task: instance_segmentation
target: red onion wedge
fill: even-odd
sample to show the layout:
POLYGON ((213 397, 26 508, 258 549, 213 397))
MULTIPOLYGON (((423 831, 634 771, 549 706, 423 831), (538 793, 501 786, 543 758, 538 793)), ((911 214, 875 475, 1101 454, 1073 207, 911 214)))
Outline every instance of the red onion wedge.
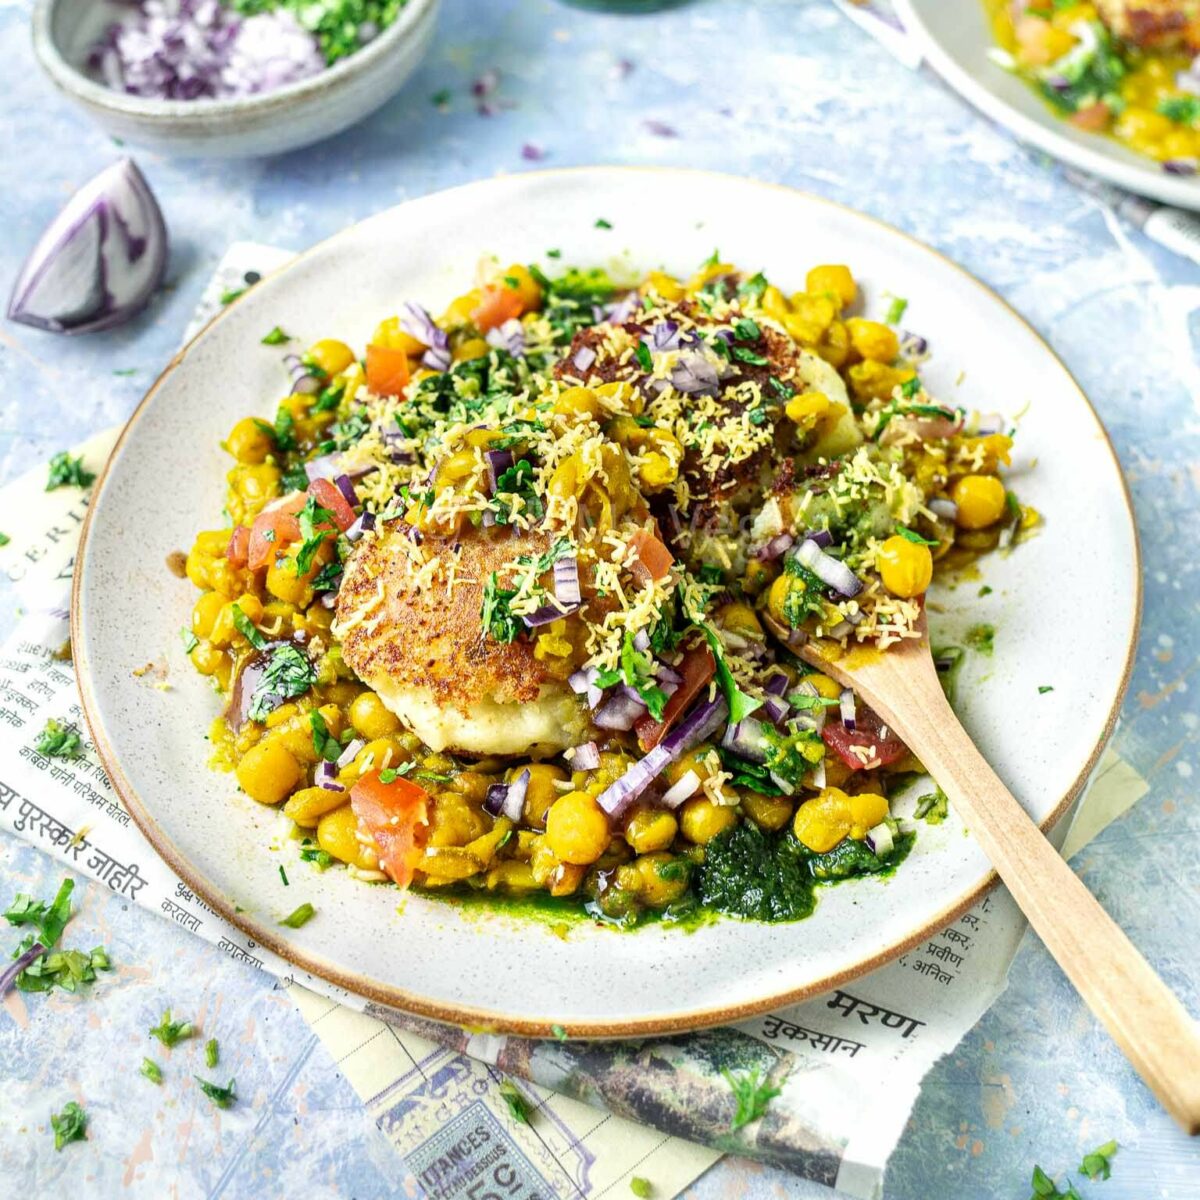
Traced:
POLYGON ((314 775, 314 783, 317 787, 336 792, 341 792, 345 790, 344 786, 337 782, 337 767, 333 763, 323 760, 317 765, 314 775))
POLYGON ((489 484, 489 494, 494 496, 499 478, 508 470, 515 466, 515 458, 511 450, 488 450, 483 453, 487 469, 489 484))
POLYGON ((582 345, 575 353, 572 359, 572 363, 576 369, 582 372, 588 370, 595 362, 597 355, 595 350, 587 345, 582 345))
POLYGON ((795 553, 796 560, 815 574, 828 586, 847 598, 857 595, 863 588, 863 582, 841 561, 824 552, 812 538, 805 538, 795 553))
POLYGON ((554 566, 553 578, 555 595, 560 604, 573 608, 581 604, 582 598, 579 580, 577 559, 573 556, 567 556, 558 560, 554 566))
POLYGON ((766 760, 765 740, 762 722, 755 718, 749 717, 727 728, 721 742, 722 746, 741 758, 760 764, 766 760))
POLYGON ((856 731, 856 704, 854 694, 851 689, 847 688, 840 693, 839 701, 841 720, 847 730, 856 731))
POLYGON ((349 541, 354 542, 360 539, 364 533, 374 530, 376 523, 376 518, 375 514, 365 510, 345 531, 344 535, 349 541))
POLYGON ((631 695, 621 690, 601 705, 593 714, 592 721, 599 728, 617 731, 627 731, 631 729, 638 718, 646 712, 646 707, 636 695, 631 695))
POLYGON ((349 505, 352 507, 358 506, 359 500, 350 477, 348 474, 340 473, 335 478, 333 482, 349 505))
POLYGON ((336 765, 340 770, 351 764, 357 755, 365 746, 366 742, 359 738, 354 738, 346 747, 338 759, 336 765))
POLYGON ((623 776, 608 787, 598 798, 599 806, 612 817, 616 818, 642 795, 667 765, 713 734, 726 718, 729 708, 722 696, 714 700, 702 702, 692 710, 672 733, 642 759, 629 768, 623 776))
POLYGON ((953 501, 945 498, 934 498, 928 502, 927 508, 939 518, 950 521, 956 521, 959 506, 953 501))
POLYGON ((600 765, 600 754, 596 741, 590 741, 576 747, 565 755, 572 769, 580 771, 589 771, 597 769, 600 765))
POLYGON ((519 319, 511 318, 499 326, 489 330, 485 336, 487 343, 494 347, 505 350, 516 358, 524 355, 525 345, 524 329, 519 319))
POLYGON ((18 975, 40 957, 46 953, 46 948, 41 942, 34 942, 27 951, 22 954, 5 969, 0 975, 0 999, 14 986, 18 975))
POLYGON ((669 809, 675 809, 698 791, 702 782, 693 770, 688 770, 678 781, 662 795, 662 804, 669 809))
POLYGON ((892 831, 889 825, 885 823, 881 823, 868 831, 865 840, 877 857, 884 857, 892 852, 894 848, 894 839, 892 831))
POLYGON ((768 562, 778 559, 792 546, 795 540, 793 535, 789 533, 782 533, 768 540, 753 556, 759 561, 768 562))
POLYGON ((92 332, 120 325, 141 310, 161 283, 167 263, 168 237, 160 208, 145 179, 131 159, 123 158, 84 185, 45 230, 20 272, 9 301, 7 315, 11 320, 51 332, 73 334, 92 332))

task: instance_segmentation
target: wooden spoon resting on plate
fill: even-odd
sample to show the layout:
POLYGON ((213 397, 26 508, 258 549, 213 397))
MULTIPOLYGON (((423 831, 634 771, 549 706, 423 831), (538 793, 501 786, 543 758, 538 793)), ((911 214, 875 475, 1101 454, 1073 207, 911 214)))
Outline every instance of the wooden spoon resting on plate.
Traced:
POLYGON ((1062 858, 979 753, 945 698, 931 654, 923 611, 919 624, 921 639, 907 639, 880 652, 856 650, 839 659, 823 656, 821 643, 810 641, 794 649, 800 656, 857 693, 897 732, 938 782, 1053 957, 1163 1106, 1190 1135, 1200 1134, 1200 1027, 1062 858))

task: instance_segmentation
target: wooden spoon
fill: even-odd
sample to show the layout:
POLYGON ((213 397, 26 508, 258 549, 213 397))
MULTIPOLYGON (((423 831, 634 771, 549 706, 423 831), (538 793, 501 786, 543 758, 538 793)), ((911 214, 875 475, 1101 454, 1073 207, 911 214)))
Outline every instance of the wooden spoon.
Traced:
POLYGON ((907 639, 882 651, 854 650, 840 658, 828 657, 821 642, 811 641, 796 649, 799 655, 845 686, 853 688, 906 743, 938 782, 1055 960, 1160 1102, 1190 1136, 1200 1133, 1200 1027, 1062 858, 979 753, 947 702, 932 659, 923 612, 919 639, 907 639))

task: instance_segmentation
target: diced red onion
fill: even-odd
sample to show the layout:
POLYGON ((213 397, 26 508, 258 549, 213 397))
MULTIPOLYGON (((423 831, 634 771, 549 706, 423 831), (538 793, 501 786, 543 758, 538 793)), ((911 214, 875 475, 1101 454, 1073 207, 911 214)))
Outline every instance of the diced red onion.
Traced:
POLYGON ((856 703, 853 691, 848 687, 841 691, 839 699, 839 706, 842 723, 848 731, 856 731, 856 703))
POLYGON ((775 696, 767 696, 763 704, 763 712, 775 726, 781 724, 790 713, 790 705, 783 698, 775 696))
POLYGON ((524 328, 518 318, 511 318, 499 326, 489 330, 485 336, 487 343, 497 348, 505 350, 516 358, 524 354, 525 346, 524 328))
POLYGON ((827 585, 844 597, 852 597, 858 594, 864 586, 861 580, 841 561, 824 552, 812 538, 806 538, 800 545, 795 554, 796 560, 815 574, 827 585))
POLYGON ((360 539, 365 533, 374 530, 376 523, 376 514, 364 510, 346 530, 344 535, 349 541, 354 542, 360 539))
POLYGON ((429 349, 422 355, 421 364, 434 371, 443 372, 450 368, 452 359, 449 349, 429 349))
POLYGON ((665 320, 655 324, 650 330, 651 341, 650 348, 655 351, 671 351, 679 349, 681 344, 680 325, 674 320, 665 320))
POLYGON ((1002 432, 1007 424, 1004 415, 997 413, 979 415, 976 425, 975 433, 979 435, 988 435, 1002 432))
POLYGON ((894 848, 894 838, 890 826, 886 823, 881 823, 868 831, 865 840, 877 857, 883 857, 891 853, 894 848))
POLYGON ((699 790, 701 785, 701 781, 694 770, 689 769, 684 775, 663 794, 661 801, 665 808, 675 809, 699 790))
POLYGON ((1194 157, 1181 157, 1162 161, 1161 166, 1163 171, 1171 175, 1188 177, 1196 175, 1200 165, 1200 160, 1194 157))
POLYGON ((814 788, 820 790, 825 788, 827 784, 826 769, 825 759, 823 758, 813 769, 809 777, 809 784, 814 788))
POLYGON ((572 360, 573 365, 580 371, 587 371, 595 362, 597 355, 595 350, 591 347, 583 344, 574 354, 572 360))
POLYGON ((423 306, 407 300, 399 306, 398 323, 400 329, 419 342, 429 350, 449 351, 449 338, 447 333, 438 327, 427 310, 423 306))
POLYGON ((607 700, 593 713, 592 721, 599 728, 617 731, 629 731, 637 719, 646 712, 645 706, 636 695, 632 696, 621 690, 607 700))
POLYGON ((567 556, 557 560, 554 566, 553 579, 554 592, 559 603, 572 609, 580 604, 582 599, 579 579, 577 559, 573 556, 567 556))
POLYGON ((660 664, 655 673, 656 680, 663 685, 673 685, 677 688, 682 683, 683 679, 681 674, 665 664, 660 664))
POLYGON ((705 394, 716 395, 719 389, 720 378, 716 368, 703 354, 697 351, 684 351, 670 371, 670 383, 677 391, 687 394, 705 394))
POLYGON ((921 335, 908 331, 900 330, 899 339, 903 352, 909 356, 918 357, 928 353, 928 340, 921 335))
POLYGON ((573 752, 567 758, 573 770, 588 771, 597 769, 600 765, 600 754, 596 741, 589 741, 574 748, 573 752))
POLYGON ((337 586, 329 590, 322 592, 319 598, 320 605, 325 608, 331 610, 336 607, 338 596, 338 591, 343 577, 339 575, 337 581, 337 586))
POLYGON ((604 692, 594 684, 599 672, 594 666, 585 670, 581 669, 573 673, 568 679, 568 684, 576 694, 586 696, 589 708, 595 709, 601 701, 604 692))
POLYGON ((764 683, 764 691, 769 695, 782 697, 787 695, 790 686, 789 677, 780 670, 771 674, 764 683))
POLYGON ((522 616, 523 623, 529 628, 537 628, 560 619, 569 614, 555 605, 548 604, 542 606, 530 613, 522 616))
POLYGON ((787 779, 772 769, 768 774, 770 779, 785 795, 790 796, 794 793, 795 789, 793 784, 787 779))
POLYGON ((820 549, 826 549, 832 544, 833 536, 831 532, 827 529, 821 530, 812 530, 805 534, 805 539, 813 541, 820 549))
POLYGON ((3 998, 14 985, 18 975, 36 960, 46 953, 46 947, 41 943, 35 941, 32 945, 8 966, 0 975, 0 998, 3 998))
POLYGON ((499 84, 499 73, 494 69, 488 69, 475 79, 472 85, 472 94, 478 98, 484 97, 495 91, 499 84))
POLYGON ((345 792, 344 786, 337 782, 337 768, 333 763, 323 760, 317 765, 314 775, 314 782, 318 787, 335 792, 345 792))
MULTIPOLYGON (((520 821, 523 813, 524 803, 531 776, 531 771, 527 768, 521 772, 518 778, 504 788, 504 794, 501 802, 499 814, 516 823, 520 821)), ((493 789, 489 788, 489 797, 493 789)))
POLYGON ((958 507, 954 501, 944 498, 934 498, 928 502, 928 509, 938 517, 952 522, 957 519, 958 507))
POLYGON ((336 486, 349 505, 353 507, 358 505, 359 500, 349 475, 342 473, 336 476, 333 481, 336 486))
POLYGON ((650 642, 648 634, 645 630, 639 630, 635 635, 633 641, 633 645, 636 650, 641 653, 645 653, 649 651, 650 647, 650 642))
POLYGON ((485 464, 487 469, 489 485, 489 495, 494 495, 500 477, 515 466, 515 458, 512 450, 485 450, 484 455, 485 464))
POLYGON ((355 738, 348 744, 339 757, 336 764, 339 769, 343 769, 350 764, 361 750, 365 747, 366 743, 363 739, 355 738))
POLYGON ((762 722, 752 717, 748 717, 727 728, 721 742, 722 746, 738 756, 751 762, 763 763, 766 759, 764 728, 762 722))
POLYGON ((600 794, 597 802, 611 817, 616 818, 631 804, 639 798, 667 765, 710 736, 719 728, 728 714, 728 708, 723 696, 714 700, 702 702, 694 707, 678 726, 655 748, 600 794))
POLYGON ((611 324, 624 324, 637 312, 641 305, 641 298, 635 289, 627 293, 618 301, 608 307, 605 313, 605 317, 611 324))
POLYGON ((756 552, 755 557, 758 561, 768 562, 777 560, 792 546, 795 540, 793 535, 789 533, 782 533, 772 538, 756 552))
POLYGON ((118 326, 141 310, 161 283, 167 262, 168 238, 161 211, 144 177, 132 161, 124 157, 85 184, 46 228, 21 269, 9 300, 7 315, 11 320, 51 332, 74 334, 92 332, 118 326))

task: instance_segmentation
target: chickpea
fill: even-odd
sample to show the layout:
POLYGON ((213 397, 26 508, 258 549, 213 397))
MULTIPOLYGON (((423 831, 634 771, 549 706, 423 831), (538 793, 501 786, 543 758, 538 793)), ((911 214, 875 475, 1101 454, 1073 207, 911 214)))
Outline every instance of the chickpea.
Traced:
POLYGON ((832 849, 848 834, 850 827, 849 808, 850 798, 840 788, 827 786, 816 796, 801 803, 796 811, 793 824, 793 831, 797 839, 805 846, 816 853, 824 853, 832 849))
POLYGON ((402 350, 411 357, 422 354, 427 347, 418 339, 401 328, 398 317, 390 317, 381 322, 377 327, 371 339, 371 344, 391 349, 402 350))
POLYGON ((862 840, 872 828, 883 822, 889 814, 889 806, 885 796, 868 783, 860 792, 849 796, 849 813, 851 824, 849 835, 856 840, 862 840))
POLYGON ((193 608, 191 622, 192 631, 198 638, 207 638, 210 634, 217 619, 225 603, 224 598, 215 592, 206 592, 196 602, 193 608))
POLYGON ((793 593, 807 591, 807 586, 803 579, 783 573, 775 579, 768 593, 767 609, 771 617, 780 624, 786 627, 791 627, 792 623, 788 616, 789 600, 793 593))
POLYGON ((262 804, 274 805, 279 803, 292 792, 300 781, 302 774, 300 765, 289 751, 274 739, 265 739, 247 751, 238 764, 236 774, 240 786, 252 798, 262 804))
POLYGON ((227 482, 229 486, 228 509, 231 517, 235 523, 250 524, 252 520, 269 502, 281 494, 281 470, 270 461, 258 464, 240 463, 227 472, 227 482))
POLYGON ((725 630, 751 640, 761 640, 763 636, 762 626, 753 610, 747 605, 740 603, 732 603, 722 607, 717 614, 718 621, 725 630))
POLYGON ((665 853, 653 853, 641 856, 634 863, 632 868, 637 874, 636 888, 639 899, 652 908, 663 908, 680 898, 688 887, 689 871, 686 861, 665 853))
POLYGON ((578 418, 596 420, 601 415, 602 410, 595 392, 588 387, 570 387, 560 392, 554 404, 554 411, 561 415, 578 418))
POLYGON ((380 739, 398 731, 401 726, 399 719, 387 708, 375 692, 370 690, 360 693, 351 703, 348 715, 351 724, 357 734, 368 740, 380 739))
POLYGON ((350 805, 344 805, 321 817, 317 826, 317 840, 320 847, 335 858, 364 870, 378 869, 378 857, 358 840, 358 821, 350 805))
POLYGON ((315 828, 323 815, 345 805, 347 798, 347 793, 332 790, 318 786, 297 790, 288 799, 283 809, 284 814, 298 825, 307 828, 315 828))
POLYGON ((397 737, 393 734, 373 739, 360 750, 348 767, 344 768, 339 777, 343 783, 348 775, 352 783, 363 775, 389 767, 396 767, 410 760, 411 756, 402 746, 397 737))
POLYGON ((530 774, 524 802, 523 817, 525 824, 537 828, 544 828, 548 811, 563 793, 554 784, 567 781, 568 775, 562 768, 549 764, 534 763, 525 768, 530 774))
POLYGON ((811 684, 822 698, 833 700, 839 699, 842 689, 840 684, 828 676, 818 672, 808 673, 803 678, 803 682, 811 684))
POLYGON ((453 351, 452 357, 455 362, 471 360, 486 356, 490 351, 490 347, 484 338, 473 337, 462 340, 453 351))
POLYGON ((760 303, 764 311, 771 317, 777 321, 782 322, 790 311, 790 304, 779 288, 769 284, 764 290, 760 303))
POLYGON ((608 846, 610 835, 607 816, 593 797, 583 792, 576 791, 567 794, 556 800, 550 809, 546 821, 547 843, 557 858, 563 862, 586 865, 596 861, 608 846))
POLYGON ((850 345, 849 331, 843 321, 834 321, 817 344, 815 348, 816 353, 825 361, 839 370, 849 357, 850 345))
POLYGON ((674 462, 665 455, 658 452, 649 452, 641 459, 639 467, 639 477, 645 490, 651 493, 661 491, 671 485, 678 476, 678 468, 674 462))
POLYGON ((230 660, 226 653, 207 642, 202 641, 192 652, 190 656, 193 666, 201 675, 222 677, 222 668, 230 666, 230 660))
POLYGON ((910 541, 899 535, 895 535, 884 541, 877 554, 877 564, 885 587, 896 596, 903 598, 911 598, 925 593, 931 581, 933 572, 933 560, 928 546, 910 541))
POLYGON ((792 800, 785 796, 768 796, 746 790, 742 795, 741 807, 747 816, 762 829, 773 832, 782 828, 792 816, 793 810, 792 800))
POLYGON ((626 821, 624 833, 626 841, 641 855, 667 849, 673 841, 678 830, 678 823, 674 815, 669 811, 642 806, 636 806, 626 821))
POLYGON ((480 304, 482 297, 481 289, 474 289, 458 297, 449 304, 443 317, 443 321, 447 326, 456 327, 470 324, 472 320, 471 314, 480 304))
POLYGON ((488 820, 484 814, 472 807, 457 793, 446 791, 438 793, 430 809, 427 845, 434 847, 450 847, 465 846, 488 831, 488 820))
POLYGON ((896 368, 874 360, 867 360, 850 367, 847 373, 851 391, 854 398, 863 404, 873 399, 887 399, 891 396, 895 388, 915 378, 917 372, 907 368, 896 368))
POLYGON ((261 464, 273 450, 274 442, 272 437, 263 426, 263 422, 247 417, 238 421, 233 427, 227 439, 227 449, 241 463, 254 465, 261 464))
POLYGON ((713 773, 710 756, 714 753, 712 746, 707 743, 702 743, 667 765, 663 772, 663 778, 670 784, 678 783, 690 770, 702 781, 709 778, 713 773))
POLYGON ((894 330, 882 323, 862 318, 853 317, 846 322, 853 348, 864 359, 884 364, 891 364, 899 354, 899 340, 894 330))
POLYGON ((773 580, 773 569, 771 565, 756 559, 751 559, 747 564, 742 583, 743 592, 751 596, 756 596, 773 580))
POLYGON ((849 267, 839 264, 828 264, 811 268, 806 277, 806 291, 813 294, 830 294, 835 297, 841 307, 845 307, 853 303, 857 295, 857 286, 849 267))
POLYGON ((220 609, 209 633, 209 638, 215 646, 229 647, 235 643, 246 644, 245 636, 235 621, 234 605, 240 611, 243 617, 253 625, 257 625, 263 618, 263 605, 253 594, 244 594, 235 601, 226 604, 220 609))
POLYGON ((1006 508, 1006 493, 1003 484, 997 477, 989 475, 968 475, 956 481, 950 496, 958 507, 956 523, 960 528, 971 530, 983 529, 999 520, 1006 508))
POLYGON ((659 271, 652 271, 648 275, 643 286, 644 291, 655 293, 663 299, 669 302, 675 302, 683 298, 684 292, 682 284, 674 277, 659 271))
POLYGON ((347 369, 355 360, 355 355, 349 346, 337 339, 322 339, 313 344, 307 352, 307 358, 328 377, 339 374, 347 369))
POLYGON ((516 284, 516 290, 521 301, 522 312, 530 312, 541 308, 542 302, 542 295, 541 288, 524 265, 513 264, 502 275, 507 286, 507 280, 514 280, 516 284))
POLYGON ((705 845, 737 823, 737 811, 731 806, 717 805, 705 797, 698 795, 687 800, 681 807, 679 820, 683 836, 698 845, 705 845))
POLYGON ((808 347, 817 345, 835 322, 838 312, 838 307, 835 301, 826 296, 818 296, 798 293, 792 297, 791 306, 792 310, 783 320, 784 327, 793 339, 808 347))

